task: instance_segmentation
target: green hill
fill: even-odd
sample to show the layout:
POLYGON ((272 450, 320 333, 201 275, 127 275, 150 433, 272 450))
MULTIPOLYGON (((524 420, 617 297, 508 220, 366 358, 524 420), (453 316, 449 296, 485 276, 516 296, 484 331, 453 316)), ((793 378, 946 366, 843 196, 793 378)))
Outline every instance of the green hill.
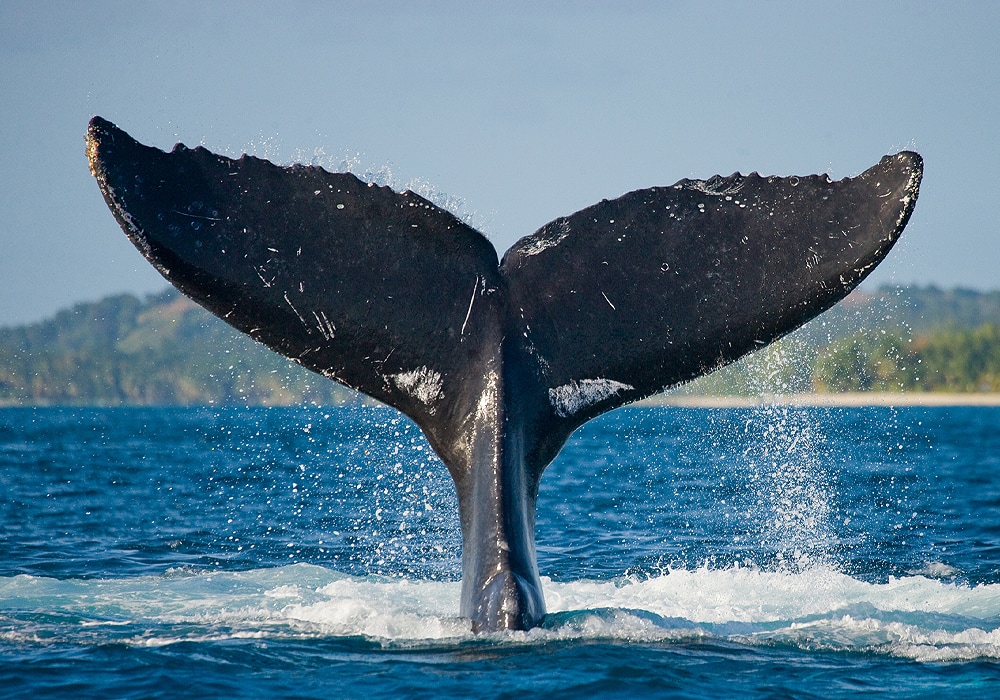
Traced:
MULTIPOLYGON (((0 405, 162 405, 289 404, 311 402, 327 405, 361 400, 357 394, 275 355, 172 290, 141 299, 126 294, 75 306, 33 325, 0 329, 0 405)), ((922 391, 1000 391, 1000 293, 929 287, 906 287, 854 293, 828 312, 770 347, 675 391, 688 394, 758 394, 767 392, 899 390, 922 391)))
POLYGON ((765 393, 872 391, 936 391, 959 392, 1000 391, 1000 291, 984 292, 962 289, 944 290, 934 287, 884 287, 874 292, 856 291, 823 315, 760 352, 675 390, 679 394, 757 395, 765 393))
POLYGON ((227 325, 173 290, 141 300, 131 295, 112 296, 94 303, 79 304, 44 321, 21 327, 0 329, 0 404, 15 405, 87 404, 92 405, 136 404, 140 405, 285 404, 304 402, 338 404, 358 399, 355 393, 287 361, 227 325))

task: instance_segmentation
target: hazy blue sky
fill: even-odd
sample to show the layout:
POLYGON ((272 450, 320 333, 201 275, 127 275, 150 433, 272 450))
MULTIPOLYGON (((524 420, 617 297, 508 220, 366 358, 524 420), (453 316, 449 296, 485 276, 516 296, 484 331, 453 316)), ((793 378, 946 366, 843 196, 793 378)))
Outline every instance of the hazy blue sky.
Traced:
POLYGON ((397 189, 415 183, 461 200, 459 211, 486 232, 500 251, 552 219, 633 189, 722 173, 854 175, 900 148, 919 150, 927 163, 921 196, 906 235, 872 281, 992 288, 1000 287, 996 173, 1000 160, 1000 2, 653 2, 647 3, 137 2, 2 0, 0 12, 0 326, 36 320, 64 306, 118 292, 150 292, 167 286, 119 231, 87 169, 83 139, 88 118, 98 113, 145 142, 167 149, 177 140, 236 156, 245 151, 286 163, 301 160, 389 174, 397 189))

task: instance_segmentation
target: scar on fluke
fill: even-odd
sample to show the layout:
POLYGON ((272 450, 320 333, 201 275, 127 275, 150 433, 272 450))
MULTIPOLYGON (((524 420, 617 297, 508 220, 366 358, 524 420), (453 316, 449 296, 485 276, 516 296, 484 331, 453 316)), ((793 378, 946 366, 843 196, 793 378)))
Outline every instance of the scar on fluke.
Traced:
POLYGON ((179 144, 169 153, 139 143, 113 124, 96 116, 87 130, 87 156, 105 200, 128 238, 172 284, 226 322, 309 369, 395 407, 418 424, 455 481, 462 533, 462 587, 460 611, 477 631, 531 628, 546 615, 534 544, 535 503, 541 474, 576 427, 609 410, 670 388, 740 358, 795 329, 845 297, 890 251, 914 209, 922 173, 922 159, 912 151, 890 155, 856 177, 730 175, 635 191, 557 219, 514 244, 501 259, 484 235, 421 196, 363 182, 351 173, 331 173, 313 166, 280 167, 251 155, 235 160, 179 144))

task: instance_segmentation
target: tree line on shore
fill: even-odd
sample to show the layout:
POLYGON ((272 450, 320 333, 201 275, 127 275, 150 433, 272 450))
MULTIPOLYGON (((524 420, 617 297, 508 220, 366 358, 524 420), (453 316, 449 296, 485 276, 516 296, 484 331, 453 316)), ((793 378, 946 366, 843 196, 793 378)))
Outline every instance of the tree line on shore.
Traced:
POLYGON ((862 392, 935 392, 958 393, 1000 392, 1000 325, 989 323, 972 328, 943 327, 914 336, 901 329, 887 330, 883 328, 861 331, 818 347, 791 336, 754 355, 679 389, 678 394, 693 394, 754 396, 762 394, 815 392, 826 393, 862 392))
POLYGON ((675 390, 678 394, 754 396, 767 393, 840 392, 944 392, 953 393, 1000 392, 1000 292, 979 292, 965 289, 943 290, 933 287, 883 288, 874 293, 856 292, 820 317, 763 350, 675 390))
MULTIPOLYGON (((14 328, 0 328, 0 405, 275 405, 308 402, 329 405, 365 400, 354 392, 283 359, 234 330, 173 290, 141 299, 131 295, 120 295, 67 309, 42 322, 14 328)), ((764 350, 678 389, 681 394, 750 394, 813 391, 932 391, 965 392, 1000 391, 1000 293, 911 287, 855 293, 816 320, 764 350)))
POLYGON ((813 385, 817 390, 841 392, 848 391, 897 391, 1000 392, 1000 325, 988 323, 972 328, 942 328, 908 339, 902 335, 888 332, 860 333, 835 343, 817 357, 813 375, 813 385))
POLYGON ((21 327, 0 329, 0 405, 285 405, 304 402, 332 405, 359 400, 355 393, 282 358, 233 329, 174 290, 141 299, 131 295, 120 295, 74 306, 42 322, 21 327))

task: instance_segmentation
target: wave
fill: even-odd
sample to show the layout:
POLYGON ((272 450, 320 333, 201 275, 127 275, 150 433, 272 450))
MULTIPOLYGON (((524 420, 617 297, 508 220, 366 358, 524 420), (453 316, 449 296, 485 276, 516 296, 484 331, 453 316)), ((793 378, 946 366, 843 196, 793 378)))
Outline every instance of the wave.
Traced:
POLYGON ((148 646, 246 639, 358 638, 374 648, 447 648, 484 644, 521 646, 561 641, 611 641, 629 643, 694 643, 708 641, 880 654, 924 661, 1000 659, 1000 583, 969 586, 930 577, 941 569, 931 564, 919 573, 876 584, 858 580, 830 568, 818 567, 799 572, 772 572, 746 567, 674 569, 652 577, 558 582, 542 578, 549 612, 542 628, 475 638, 457 612, 460 582, 353 576, 314 565, 298 564, 235 573, 171 568, 163 576, 110 579, 58 579, 23 575, 0 579, 0 645, 121 643, 148 646))

